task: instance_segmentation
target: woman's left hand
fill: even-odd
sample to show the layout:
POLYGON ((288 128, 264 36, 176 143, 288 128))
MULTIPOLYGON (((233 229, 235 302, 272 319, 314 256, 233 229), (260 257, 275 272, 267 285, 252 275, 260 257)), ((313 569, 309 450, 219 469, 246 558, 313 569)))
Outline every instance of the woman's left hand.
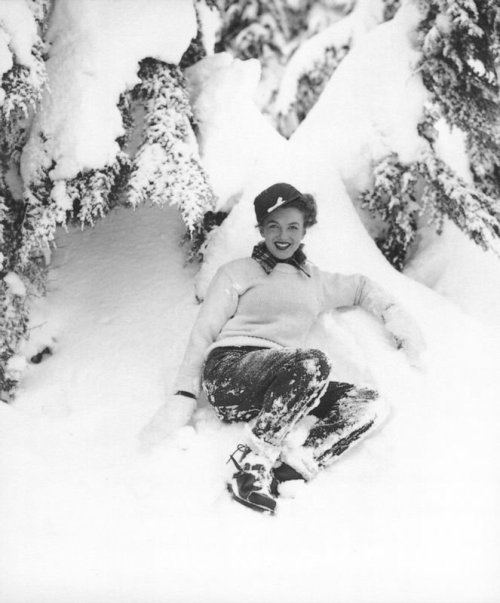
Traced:
POLYGON ((386 317, 385 326, 387 330, 391 333, 393 340, 397 349, 402 349, 406 354, 411 365, 420 369, 421 363, 421 356, 425 348, 425 343, 421 332, 414 320, 405 312, 399 308, 395 309, 391 308, 391 315, 386 317))
POLYGON ((421 368, 421 357, 425 347, 422 339, 420 336, 417 342, 415 337, 400 337, 402 335, 391 333, 397 349, 402 349, 405 353, 411 366, 418 368, 421 368))

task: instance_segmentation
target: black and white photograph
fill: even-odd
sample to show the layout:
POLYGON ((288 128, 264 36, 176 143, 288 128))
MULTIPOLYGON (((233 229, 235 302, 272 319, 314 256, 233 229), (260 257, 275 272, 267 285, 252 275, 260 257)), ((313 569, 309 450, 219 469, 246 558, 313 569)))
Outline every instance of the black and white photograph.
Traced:
POLYGON ((0 603, 499 603, 500 590, 500 5, 498 0, 0 0, 0 603))

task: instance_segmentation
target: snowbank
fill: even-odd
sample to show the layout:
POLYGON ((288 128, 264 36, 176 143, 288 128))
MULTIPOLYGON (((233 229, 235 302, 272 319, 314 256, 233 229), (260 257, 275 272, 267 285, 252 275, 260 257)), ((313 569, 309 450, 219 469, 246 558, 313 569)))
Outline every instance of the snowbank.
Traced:
POLYGON ((457 304, 466 313, 489 326, 497 328, 500 335, 500 312, 497 302, 500 298, 500 258, 492 252, 486 252, 468 238, 453 224, 447 223, 441 235, 437 235, 432 227, 420 229, 419 252, 405 269, 405 274, 429 287, 457 304))
POLYGON ((200 127, 200 152, 203 165, 208 172, 213 189, 219 200, 218 210, 226 210, 236 203, 255 170, 256 164, 273 163, 276 155, 284 147, 286 140, 279 135, 259 111, 254 101, 261 72, 260 66, 257 60, 244 61, 231 57, 229 53, 220 53, 206 58, 187 70, 193 110, 200 127))
MULTIPOLYGON (((231 501, 223 482, 231 467, 225 463, 244 433, 241 425, 223 426, 202 402, 194 419, 195 432, 145 455, 138 450, 136 435, 163 400, 172 383, 197 307, 193 294, 194 270, 184 268, 184 255, 178 243, 183 227, 175 210, 143 207, 135 212, 121 208, 91 230, 61 234, 54 258, 50 294, 45 303, 47 329, 57 336, 53 356, 28 370, 14 406, 0 405, 0 482, 5 495, 0 498, 0 560, 3 570, 0 598, 11 603, 175 601, 304 603, 307 599, 322 603, 338 600, 366 603, 497 601, 500 594, 498 563, 500 552, 497 479, 499 468, 498 350, 483 330, 435 294, 399 275, 399 290, 423 323, 429 346, 424 374, 409 368, 403 355, 392 348, 381 326, 357 311, 337 316, 343 330, 350 333, 351 364, 367 369, 393 410, 386 426, 296 494, 294 499, 282 498, 276 518, 263 517, 231 501)), ((349 226, 342 208, 336 211, 339 224, 332 234, 322 233, 324 248, 311 241, 317 261, 355 268, 359 260, 370 273, 386 272, 379 260, 366 261, 369 243, 359 239, 357 229, 335 241, 349 226), (341 257, 330 258, 337 244, 345 250, 341 257)))

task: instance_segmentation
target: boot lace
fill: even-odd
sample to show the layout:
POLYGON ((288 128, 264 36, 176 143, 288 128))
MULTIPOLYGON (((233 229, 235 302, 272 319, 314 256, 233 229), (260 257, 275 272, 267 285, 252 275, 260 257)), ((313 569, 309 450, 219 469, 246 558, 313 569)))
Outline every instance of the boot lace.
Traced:
POLYGON ((247 445, 243 444, 239 444, 236 449, 233 453, 229 455, 229 458, 226 463, 227 465, 231 460, 239 471, 243 471, 243 467, 240 464, 235 458, 235 456, 238 452, 241 454, 240 459, 240 463, 244 459, 251 450, 247 445))

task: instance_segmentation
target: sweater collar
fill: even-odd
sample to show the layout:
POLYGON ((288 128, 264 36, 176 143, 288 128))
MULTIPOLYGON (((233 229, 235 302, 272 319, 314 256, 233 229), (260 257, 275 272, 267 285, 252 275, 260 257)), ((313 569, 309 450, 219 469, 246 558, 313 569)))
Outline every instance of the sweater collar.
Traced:
POLYGON ((303 250, 303 244, 301 244, 294 254, 286 260, 281 261, 274 256, 268 249, 264 241, 262 241, 253 248, 252 257, 254 259, 258 262, 267 274, 270 274, 278 263, 287 263, 295 267, 300 270, 310 278, 310 274, 305 270, 306 256, 303 250))

